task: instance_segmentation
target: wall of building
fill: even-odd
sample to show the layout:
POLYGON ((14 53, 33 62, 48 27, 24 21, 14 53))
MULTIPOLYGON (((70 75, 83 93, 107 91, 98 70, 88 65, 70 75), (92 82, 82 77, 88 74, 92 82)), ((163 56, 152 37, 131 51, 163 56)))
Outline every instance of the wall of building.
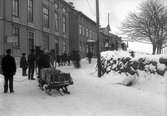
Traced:
MULTIPOLYGON (((13 25, 17 25, 20 29, 20 46, 19 48, 15 48, 12 44, 6 40, 5 44, 3 41, 3 34, 1 34, 4 30, 3 29, 5 28, 2 28, 4 24, 0 19, 0 43, 1 47, 0 49, 0 53, 3 54, 7 48, 11 48, 14 56, 20 56, 22 52, 24 52, 28 54, 30 50, 29 45, 28 36, 28 32, 30 31, 34 33, 34 49, 35 47, 35 46, 39 46, 41 49, 45 49, 44 44, 44 39, 43 35, 46 34, 49 36, 49 50, 54 49, 59 49, 57 50, 59 51, 55 50, 60 54, 65 51, 69 52, 69 16, 68 14, 69 8, 68 4, 61 0, 59 0, 59 4, 60 6, 58 12, 59 17, 58 21, 59 25, 58 32, 55 32, 55 28, 54 5, 54 0, 49 0, 51 1, 45 0, 33 0, 33 23, 29 23, 28 20, 28 14, 27 16, 28 11, 27 7, 28 5, 28 1, 26 0, 20 0, 19 3, 19 17, 17 18, 13 17, 12 14, 12 0, 5 0, 6 4, 6 9, 5 13, 6 17, 5 16, 6 21, 5 22, 6 26, 5 35, 6 39, 12 36, 12 27, 13 25), (44 4, 49 10, 49 27, 48 29, 44 28, 43 29, 42 10, 44 4), (66 31, 67 32, 63 33, 62 28, 62 23, 63 25, 62 18, 63 13, 62 8, 65 7, 66 9, 66 15, 65 13, 66 19, 66 31)), ((0 7, 0 17, 2 14, 2 7, 0 7)), ((0 0, 0 5, 2 5, 2 0, 0 0)))
POLYGON ((76 11, 72 9, 70 11, 70 18, 69 19, 70 23, 69 26, 70 24, 69 30, 69 34, 70 32, 69 37, 70 38, 69 45, 70 53, 72 53, 72 51, 77 50, 79 51, 79 38, 78 40, 79 36, 79 27, 78 22, 79 24, 78 19, 78 15, 76 11))
POLYGON ((86 57, 87 52, 90 51, 92 52, 95 57, 96 55, 96 45, 97 35, 96 30, 97 32, 96 23, 92 20, 90 19, 85 15, 81 13, 79 13, 79 26, 80 24, 82 28, 81 29, 81 35, 79 32, 79 45, 80 53, 82 57, 86 57), (88 35, 85 33, 87 33, 86 31, 88 28, 88 35))

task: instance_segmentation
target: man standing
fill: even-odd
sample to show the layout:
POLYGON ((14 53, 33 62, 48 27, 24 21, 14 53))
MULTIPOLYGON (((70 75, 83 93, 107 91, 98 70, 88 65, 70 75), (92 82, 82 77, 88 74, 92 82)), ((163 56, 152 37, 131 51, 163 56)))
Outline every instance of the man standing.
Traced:
POLYGON ((91 60, 93 55, 92 56, 92 52, 89 51, 87 54, 89 64, 91 64, 91 60))
POLYGON ((20 66, 22 69, 22 74, 23 76, 27 76, 26 72, 27 68, 27 64, 28 66, 27 61, 25 55, 27 54, 23 53, 20 61, 20 66))
POLYGON ((34 80, 36 79, 33 78, 34 74, 35 62, 35 58, 34 51, 32 48, 31 52, 28 57, 28 80, 31 80, 29 79, 34 80))
POLYGON ((4 85, 4 93, 7 93, 8 91, 8 80, 9 82, 10 93, 13 93, 14 92, 13 87, 13 76, 16 72, 16 63, 14 57, 11 56, 11 49, 9 49, 6 51, 7 55, 3 57, 2 62, 2 70, 4 77, 4 82, 5 80, 4 85))

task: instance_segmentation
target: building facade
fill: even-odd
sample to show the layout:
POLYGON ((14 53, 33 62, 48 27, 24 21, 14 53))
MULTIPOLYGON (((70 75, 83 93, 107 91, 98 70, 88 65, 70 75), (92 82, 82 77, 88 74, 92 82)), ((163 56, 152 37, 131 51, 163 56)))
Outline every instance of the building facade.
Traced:
POLYGON ((122 45, 122 41, 121 37, 118 36, 109 32, 108 28, 107 27, 105 28, 101 28, 100 31, 100 43, 101 51, 112 50, 117 50, 122 49, 121 43, 122 45))
POLYGON ((6 49, 11 48, 14 56, 19 56, 24 52, 28 54, 29 54, 30 50, 31 49, 40 48, 43 50, 55 50, 57 54, 60 54, 64 52, 69 52, 69 13, 70 5, 63 0, 0 0, 0 55, 4 54, 6 50, 6 49))
POLYGON ((70 52, 74 51, 75 50, 79 51, 81 57, 86 57, 87 52, 90 51, 93 53, 93 56, 96 56, 96 48, 97 32, 97 26, 95 22, 81 12, 78 11, 73 8, 72 8, 69 14, 70 14, 70 32, 70 52))

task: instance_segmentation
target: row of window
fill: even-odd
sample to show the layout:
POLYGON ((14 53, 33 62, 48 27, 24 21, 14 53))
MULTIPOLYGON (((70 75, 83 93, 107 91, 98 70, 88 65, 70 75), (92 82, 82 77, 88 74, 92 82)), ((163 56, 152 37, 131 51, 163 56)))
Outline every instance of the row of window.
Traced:
MULTIPOLYGON (((12 28, 12 34, 15 39, 13 43, 13 47, 18 48, 20 47, 20 30, 19 26, 15 25, 13 25, 12 28)), ((32 31, 28 31, 28 38, 29 48, 32 49, 34 48, 34 37, 35 37, 33 32, 32 31)))
MULTIPOLYGON (((15 25, 13 25, 12 28, 12 34, 15 38, 15 41, 13 43, 13 47, 18 48, 20 48, 20 30, 19 26, 15 25)), ((29 49, 34 49, 34 44, 35 46, 34 42, 35 38, 35 33, 31 31, 28 31, 27 35, 28 33, 28 42, 29 46, 28 44, 29 49)), ((47 49, 48 51, 49 47, 49 35, 47 34, 43 34, 43 45, 44 49, 47 49)))
MULTIPOLYGON (((43 23, 43 27, 48 28, 49 28, 49 8, 48 8, 44 6, 43 5, 42 13, 43 23)), ((58 31, 59 25, 58 26, 59 22, 59 18, 58 11, 59 5, 57 1, 58 0, 55 0, 54 4, 55 12, 54 11, 55 19, 55 31, 58 31)), ((33 0, 28 0, 28 22, 33 23, 34 18, 33 17, 33 0)), ((12 9, 12 16, 17 17, 19 17, 19 0, 13 0, 12 5, 13 6, 12 9)), ((67 9, 63 8, 63 12, 62 23, 63 23, 62 25, 62 29, 65 34, 66 31, 66 17, 65 12, 66 14, 66 10, 67 9)))
POLYGON ((79 25, 79 34, 83 36, 85 36, 91 39, 96 39, 97 35, 96 32, 94 32, 90 30, 89 29, 84 27, 85 26, 79 25))

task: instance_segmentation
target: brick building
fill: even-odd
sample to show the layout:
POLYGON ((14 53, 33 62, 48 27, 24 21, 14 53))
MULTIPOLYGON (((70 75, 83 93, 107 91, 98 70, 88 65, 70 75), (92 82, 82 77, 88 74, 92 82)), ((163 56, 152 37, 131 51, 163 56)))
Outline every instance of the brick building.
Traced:
POLYGON ((14 56, 19 56, 24 52, 28 54, 30 50, 30 49, 38 47, 49 50, 53 49, 58 53, 60 54, 65 51, 69 52, 69 13, 70 5, 62 0, 0 0, 0 55, 4 54, 4 53, 7 48, 11 48, 14 56))
POLYGON ((97 26, 95 22, 81 12, 78 11, 73 8, 71 8, 70 13, 70 25, 69 23, 70 30, 69 28, 70 36, 69 34, 70 42, 70 52, 74 51, 72 50, 76 50, 80 52, 81 57, 85 57, 87 52, 90 51, 92 52, 95 57, 96 55, 96 48, 97 32, 97 26))

